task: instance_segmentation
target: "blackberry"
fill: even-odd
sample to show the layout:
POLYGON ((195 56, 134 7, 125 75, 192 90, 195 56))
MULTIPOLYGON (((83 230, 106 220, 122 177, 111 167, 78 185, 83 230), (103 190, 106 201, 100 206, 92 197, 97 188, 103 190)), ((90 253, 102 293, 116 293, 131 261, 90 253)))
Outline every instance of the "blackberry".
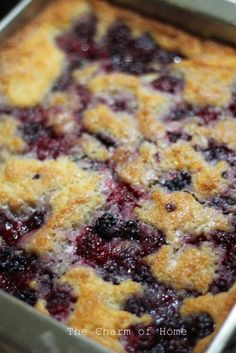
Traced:
POLYGON ((45 299, 47 303, 46 307, 51 315, 56 319, 60 321, 64 319, 69 313, 71 306, 72 303, 75 303, 76 299, 69 288, 63 287, 59 285, 55 285, 46 296, 45 299))
POLYGON ((198 334, 197 335, 200 339, 205 337, 209 335, 213 332, 214 328, 214 322, 212 318, 207 314, 203 314, 205 313, 198 315, 197 318, 196 322, 198 330, 198 334))
POLYGON ((168 140, 172 143, 176 143, 177 141, 181 139, 185 141, 190 141, 192 139, 191 135, 187 134, 186 132, 178 131, 167 131, 167 136, 168 140))
POLYGON ((163 183, 163 186, 167 187, 170 191, 177 191, 181 190, 191 183, 191 175, 186 171, 181 171, 181 172, 174 177, 174 178, 167 180, 166 179, 163 183))
POLYGON ((166 204, 166 208, 167 212, 172 212, 176 210, 176 205, 174 203, 170 202, 166 204))
POLYGON ((5 214, 0 214, 0 233, 3 238, 8 245, 12 245, 17 243, 24 235, 30 232, 38 229, 44 222, 45 212, 40 210, 35 210, 32 214, 27 217, 28 218, 23 219, 12 216, 12 218, 7 217, 5 214))
POLYGON ((208 143, 208 147, 204 149, 201 148, 197 146, 195 148, 201 152, 202 152, 207 162, 208 161, 217 161, 222 160, 227 161, 230 165, 234 166, 236 163, 236 151, 233 150, 224 145, 219 145, 214 139, 210 139, 208 143))
POLYGON ((117 220, 115 216, 113 214, 109 213, 106 213, 100 217, 96 222, 94 229, 95 231, 101 238, 109 240, 116 236, 117 234, 117 220))
POLYGON ((125 222, 123 228, 121 225, 121 231, 120 229, 121 236, 126 238, 129 239, 138 239, 140 235, 139 228, 138 229, 138 224, 137 222, 133 220, 128 220, 130 221, 125 222))
POLYGON ((16 291, 14 294, 14 296, 22 301, 27 303, 31 305, 35 305, 37 300, 37 297, 35 292, 31 289, 27 288, 28 289, 24 288, 26 289, 16 291))
POLYGON ((182 79, 173 76, 167 75, 166 74, 159 77, 153 81, 152 82, 151 84, 153 88, 158 90, 164 92, 168 93, 173 94, 181 93, 183 89, 184 83, 182 79))
POLYGON ((0 251, 0 270, 8 275, 11 274, 13 275, 18 273, 19 272, 24 272, 28 271, 30 267, 34 266, 36 259, 35 255, 28 254, 22 251, 23 250, 12 251, 12 249, 10 248, 6 247, 0 251))
POLYGON ((184 102, 177 104, 173 109, 168 115, 166 118, 167 121, 180 121, 186 118, 190 117, 194 114, 194 110, 192 106, 189 104, 185 102, 184 102))

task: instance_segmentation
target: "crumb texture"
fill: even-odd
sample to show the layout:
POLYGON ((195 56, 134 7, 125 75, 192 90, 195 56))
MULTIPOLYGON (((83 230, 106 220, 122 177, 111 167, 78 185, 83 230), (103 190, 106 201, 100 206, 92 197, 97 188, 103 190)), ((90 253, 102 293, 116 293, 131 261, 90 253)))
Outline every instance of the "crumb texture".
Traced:
POLYGON ((87 332, 87 336, 115 352, 122 353, 204 353, 235 303, 236 255, 236 49, 198 38, 169 25, 149 19, 99 0, 55 0, 1 46, 0 53, 0 289, 33 306, 39 311, 75 329, 87 332), (175 335, 173 330, 185 330, 186 335, 175 335), (162 335, 164 329, 173 334, 162 335))

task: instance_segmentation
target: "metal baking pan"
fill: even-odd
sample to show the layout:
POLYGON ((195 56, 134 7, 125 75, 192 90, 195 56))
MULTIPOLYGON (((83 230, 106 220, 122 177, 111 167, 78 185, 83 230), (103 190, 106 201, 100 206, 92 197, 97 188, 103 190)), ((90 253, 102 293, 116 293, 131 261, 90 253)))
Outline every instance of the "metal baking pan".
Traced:
MULTIPOLYGON (((0 291, 0 353, 107 353, 111 352, 103 347, 99 344, 83 336, 72 336, 68 334, 67 328, 55 320, 44 316, 28 305, 0 291)), ((210 39, 215 39, 236 45, 236 0, 154 0, 113 0, 114 3, 131 8, 146 15, 154 17, 179 26, 192 32, 210 39)), ((43 8, 48 2, 48 0, 22 0, 0 23, 0 45, 13 33, 43 8)), ((206 353, 236 353, 236 306, 235 306, 210 346, 206 353)))
POLYGON ((181 27, 189 32, 192 32, 205 38, 214 39, 228 43, 232 45, 236 45, 236 0, 148 0, 144 2, 141 0, 114 0, 111 2, 124 6, 129 7, 144 14, 181 27))

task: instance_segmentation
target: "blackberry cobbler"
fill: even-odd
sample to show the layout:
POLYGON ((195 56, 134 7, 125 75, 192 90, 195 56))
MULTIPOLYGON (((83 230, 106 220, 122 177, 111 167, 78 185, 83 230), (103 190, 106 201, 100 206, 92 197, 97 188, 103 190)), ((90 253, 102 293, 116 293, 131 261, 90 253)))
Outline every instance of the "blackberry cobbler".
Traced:
POLYGON ((0 236, 0 286, 3 290, 73 328, 87 329, 89 336, 115 352, 140 353, 195 353, 204 352, 236 301, 236 53, 234 49, 198 39, 172 27, 140 17, 97 0, 57 0, 40 15, 4 45, 0 55, 0 115, 0 236), (117 334, 97 335, 96 328, 113 329, 117 334), (183 334, 163 334, 163 330, 176 331, 183 334), (122 329, 127 329, 123 335, 118 334, 122 329))

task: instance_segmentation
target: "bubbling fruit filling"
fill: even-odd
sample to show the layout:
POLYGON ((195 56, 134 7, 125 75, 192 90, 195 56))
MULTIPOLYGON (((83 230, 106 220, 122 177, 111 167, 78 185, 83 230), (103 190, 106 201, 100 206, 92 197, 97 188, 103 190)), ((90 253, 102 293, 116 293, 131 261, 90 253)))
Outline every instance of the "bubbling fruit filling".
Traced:
POLYGON ((47 158, 56 158, 61 155, 65 155, 69 153, 70 150, 73 145, 73 136, 63 136, 57 135, 51 126, 47 125, 47 117, 48 111, 42 107, 37 107, 28 109, 19 110, 21 109, 14 110, 10 113, 22 122, 20 129, 22 136, 27 145, 24 153, 34 153, 39 160, 43 160, 47 158))
POLYGON ((43 209, 36 209, 25 215, 14 215, 9 212, 2 212, 0 216, 0 229, 2 240, 0 248, 0 288, 19 299, 31 305, 35 305, 38 299, 44 300, 46 304, 46 308, 52 316, 59 320, 64 320, 69 313, 75 298, 70 288, 59 283, 56 276, 39 258, 36 254, 30 253, 22 249, 20 245, 26 236, 31 235, 43 225, 46 213, 43 209))
POLYGON ((76 298, 70 288, 59 283, 56 275, 49 270, 35 254, 28 253, 22 249, 18 249, 14 246, 10 246, 3 244, 0 249, 0 288, 19 299, 31 305, 35 305, 38 299, 43 300, 46 304, 46 308, 50 314, 52 316, 58 320, 65 320, 69 313, 76 298))
POLYGON ((198 339, 202 339, 212 333, 214 329, 214 323, 211 317, 205 313, 201 313, 183 318, 179 316, 179 309, 181 304, 182 298, 172 291, 159 285, 157 288, 153 287, 144 293, 144 297, 138 297, 138 296, 128 299, 124 306, 125 309, 137 315, 147 312, 152 312, 153 318, 152 324, 148 326, 138 324, 131 327, 131 333, 125 337, 126 349, 129 353, 140 352, 180 352, 187 353, 191 351, 190 347, 194 345, 198 339), (184 337, 168 335, 167 332, 171 332, 175 330, 180 333, 182 329, 187 333, 184 337), (143 335, 139 335, 141 331, 143 335))
POLYGON ((235 88, 232 94, 231 103, 230 101, 229 109, 231 113, 235 118, 236 116, 236 91, 235 88))
MULTIPOLYGON (((61 196, 62 201, 73 193, 87 171, 94 173, 94 179, 103 181, 96 186, 94 194, 89 185, 71 201, 72 213, 86 198, 85 208, 90 208, 90 197, 98 202, 89 215, 68 225, 62 214, 71 215, 66 208, 60 209, 60 203, 49 207, 26 207, 18 211, 4 204, 0 211, 0 288, 28 304, 38 307, 42 306, 54 318, 66 323, 80 301, 72 285, 61 281, 64 269, 59 260, 65 255, 66 269, 80 267, 92 269, 104 284, 110 284, 117 288, 127 281, 140 285, 141 291, 129 294, 122 302, 120 310, 134 316, 136 321, 128 325, 129 332, 118 339, 127 353, 191 353, 198 341, 212 334, 217 326, 211 313, 201 309, 187 315, 182 315, 181 308, 187 300, 225 293, 232 288, 236 280, 235 167, 236 148, 226 133, 220 142, 209 132, 228 117, 233 127, 236 115, 236 95, 233 90, 230 100, 226 106, 216 107, 207 102, 200 105, 188 100, 187 90, 189 85, 187 77, 178 66, 185 61, 185 55, 162 48, 150 33, 134 33, 125 21, 117 18, 100 36, 99 19, 94 13, 81 17, 68 31, 57 36, 55 44, 65 55, 63 71, 44 100, 36 106, 30 108, 0 107, 0 115, 8 115, 17 122, 17 132, 24 144, 24 148, 14 154, 14 158, 35 159, 41 166, 49 161, 70 161, 78 170, 67 164, 69 174, 60 174, 60 167, 53 184, 44 176, 42 184, 46 189, 50 183, 49 194, 42 194, 42 199, 50 204, 48 200, 59 185, 62 189, 61 196), (206 294, 190 288, 180 289, 158 278, 146 259, 172 246, 174 255, 170 262, 174 269, 179 260, 177 253, 189 247, 200 249, 203 244, 208 244, 212 250, 220 254, 215 273, 206 294), (55 247, 43 254, 27 247, 28 241, 34 240, 46 224, 49 233, 55 225, 55 247), (199 217, 206 216, 200 211, 204 208, 224 221, 224 227, 219 221, 214 229, 199 223, 199 217), (174 162, 163 164, 162 150, 175 157, 174 162), (218 189, 218 165, 224 161, 228 167, 221 171, 220 185, 218 189), (53 223, 49 216, 56 210, 63 222, 53 223), (151 221, 139 214, 147 203, 151 221), (210 189, 208 181, 201 181, 202 174, 213 179, 214 187, 210 189), (172 241, 165 223, 166 218, 175 237, 172 241), (182 210, 185 194, 192 203, 182 210), (178 330, 187 334, 168 335, 167 331, 178 330), (138 321, 144 315, 149 315, 149 324, 138 321), (188 151, 197 156, 192 166, 188 151), (230 230, 226 229, 225 218, 230 223, 230 230), (71 184, 69 189, 63 189, 68 180, 71 184), (182 145, 187 155, 182 156, 182 145), (155 202, 158 213, 153 212, 155 202), (175 225, 177 217, 183 218, 175 225), (204 131, 204 136, 199 137, 200 131, 204 131), (76 172, 76 179, 70 180, 76 172), (186 219, 189 212, 191 219, 186 219)), ((32 179, 41 182, 40 172, 35 172, 32 179)), ((54 174, 54 168, 49 173, 46 167, 46 173, 54 174)), ((6 155, 1 152, 1 162, 6 155)), ((167 259, 160 258, 164 265, 167 259)))
POLYGON ((3 213, 5 212, 0 213, 0 228, 1 236, 8 245, 13 245, 18 242, 28 233, 32 232, 40 228, 44 221, 45 214, 44 210, 36 209, 28 215, 19 218, 18 216, 12 215, 9 211, 9 214, 3 213))
POLYGON ((236 243, 235 232, 230 233, 230 232, 218 231, 211 234, 204 235, 203 234, 193 240, 188 241, 188 242, 197 246, 205 242, 211 242, 216 248, 220 249, 221 254, 222 254, 217 276, 213 283, 212 283, 210 287, 210 291, 214 294, 221 292, 224 292, 230 289, 234 283, 236 279, 236 255, 235 257, 236 243))
POLYGON ((159 90, 163 92, 172 93, 180 93, 182 92, 184 83, 182 79, 177 77, 172 77, 167 75, 163 75, 153 81, 152 84, 153 88, 159 90))
MULTIPOLYGON (((90 60, 100 60, 105 61, 107 70, 115 70, 132 74, 138 75, 151 72, 155 72, 157 64, 166 65, 172 63, 181 62, 182 56, 174 52, 168 52, 159 47, 150 34, 146 33, 142 34, 138 37, 134 38, 129 27, 125 23, 120 20, 117 21, 109 27, 105 35, 99 43, 95 43, 94 37, 96 30, 96 25, 97 21, 94 15, 89 15, 76 24, 71 31, 59 37, 58 42, 59 47, 67 53, 69 63, 73 62, 74 66, 78 58, 90 60)), ((169 83, 167 82, 168 78, 163 78, 163 83, 159 85, 166 91, 173 91, 181 89, 182 83, 175 79, 169 79, 169 83)))
POLYGON ((162 182, 162 185, 171 191, 175 191, 184 189, 187 185, 191 184, 191 175, 186 171, 181 171, 180 173, 176 172, 171 173, 171 175, 162 182))
POLYGON ((142 259, 162 246, 165 242, 164 236, 161 232, 146 224, 133 220, 128 220, 124 221, 111 213, 105 213, 98 218, 94 226, 90 228, 88 226, 77 238, 77 254, 82 261, 96 268, 96 266, 101 267, 104 279, 117 283, 124 277, 131 278, 139 282, 143 280, 141 272, 144 270, 148 272, 148 268, 142 259))
POLYGON ((198 151, 202 152, 207 162, 208 161, 227 161, 231 166, 235 166, 236 160, 236 152, 225 145, 221 144, 219 144, 213 139, 208 140, 208 144, 207 148, 203 148, 203 149, 198 146, 195 147, 197 151, 198 151))

